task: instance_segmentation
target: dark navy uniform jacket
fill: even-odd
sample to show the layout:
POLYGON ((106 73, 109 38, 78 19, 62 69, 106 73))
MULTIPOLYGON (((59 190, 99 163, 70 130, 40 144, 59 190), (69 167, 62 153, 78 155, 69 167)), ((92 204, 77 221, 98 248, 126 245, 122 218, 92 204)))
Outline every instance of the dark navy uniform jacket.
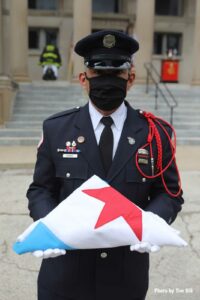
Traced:
MULTIPOLYGON (((124 125, 118 147, 111 167, 106 178, 103 168, 89 113, 88 104, 83 107, 74 109, 57 114, 44 121, 43 129, 44 139, 38 150, 33 182, 28 189, 27 196, 29 200, 29 208, 31 217, 36 220, 45 216, 85 181, 95 174, 102 178, 124 195, 143 209, 154 212, 163 218, 169 223, 173 222, 181 208, 183 201, 181 196, 175 198, 167 195, 160 178, 150 179, 144 179, 136 168, 135 159, 136 152, 147 142, 148 129, 147 122, 138 110, 134 110, 126 101, 127 109, 127 118, 124 125), (79 151, 78 158, 63 158, 62 154, 56 149, 64 149, 67 141, 76 141, 79 151), (85 138, 84 143, 78 143, 77 140, 80 136, 85 138), (128 137, 135 139, 135 144, 130 144, 128 137)), ((108 300, 112 299, 119 300, 131 300, 145 297, 148 287, 149 254, 141 254, 135 251, 131 252, 127 246, 109 249, 81 250, 69 251, 63 256, 43 260, 39 276, 39 293, 47 291, 56 297, 63 296, 67 300, 108 300)), ((173 163, 164 176, 168 187, 173 193, 178 190, 175 168, 173 163)), ((171 155, 170 146, 165 134, 160 130, 163 148, 163 164, 166 165, 171 155)), ((140 165, 143 171, 151 176, 150 159, 148 164, 140 165)), ((154 144, 155 158, 157 152, 154 144)))

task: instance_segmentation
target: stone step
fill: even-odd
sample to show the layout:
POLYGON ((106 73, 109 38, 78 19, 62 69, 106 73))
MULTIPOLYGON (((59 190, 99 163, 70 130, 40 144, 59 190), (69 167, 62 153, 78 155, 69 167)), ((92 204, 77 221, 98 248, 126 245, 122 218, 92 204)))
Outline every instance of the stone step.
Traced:
MULTIPOLYGON (((139 104, 142 105, 143 103, 152 105, 153 107, 156 104, 154 99, 128 99, 128 102, 135 106, 135 104, 139 104)), ((181 108, 185 108, 187 107, 188 109, 192 108, 196 108, 200 109, 200 101, 197 102, 199 103, 192 103, 192 100, 188 101, 190 102, 184 103, 178 102, 178 105, 174 107, 174 109, 181 108)), ((164 107, 168 107, 168 105, 163 101, 158 101, 157 104, 158 107, 162 106, 164 107)))
POLYGON ((42 122, 40 121, 37 122, 31 121, 22 122, 24 121, 10 121, 5 124, 5 128, 24 128, 24 129, 28 128, 32 129, 33 128, 41 128, 42 124, 42 122))
MULTIPOLYGON (((198 124, 200 120, 199 119, 199 115, 197 114, 192 115, 188 114, 186 115, 185 113, 184 115, 180 113, 178 114, 174 114, 173 121, 174 119, 174 122, 178 121, 178 122, 182 121, 187 123, 190 122, 198 122, 198 124)), ((153 112, 155 116, 162 118, 166 120, 170 117, 170 114, 167 110, 165 113, 157 112, 153 112)))
POLYGON ((184 130, 182 129, 187 130, 190 128, 190 130, 199 130, 200 132, 200 122, 198 123, 191 123, 193 122, 189 123, 177 123, 175 121, 173 125, 174 127, 177 131, 180 130, 184 130))
POLYGON ((32 93, 24 93, 18 94, 16 99, 35 99, 39 98, 42 99, 48 99, 46 98, 52 99, 52 100, 56 98, 57 99, 61 99, 73 97, 74 99, 74 97, 79 98, 77 97, 83 96, 84 93, 83 92, 73 93, 66 93, 68 92, 62 93, 58 93, 49 91, 48 94, 44 94, 37 91, 38 92, 32 93))
POLYGON ((190 129, 185 130, 187 129, 180 129, 176 130, 176 133, 177 137, 182 137, 186 136, 191 137, 199 137, 200 139, 200 133, 198 129, 194 129, 188 128, 190 129))
POLYGON ((52 103, 50 104, 56 103, 60 103, 62 104, 68 102, 73 102, 77 103, 83 100, 87 101, 87 98, 82 95, 81 95, 77 97, 73 96, 66 96, 60 97, 56 96, 40 97, 42 96, 32 97, 24 97, 16 98, 16 99, 15 103, 18 104, 22 103, 25 104, 35 104, 35 103, 39 104, 46 103, 44 104, 52 103))
POLYGON ((42 104, 22 105, 15 105, 14 108, 14 113, 21 113, 27 112, 34 113, 34 111, 44 110, 45 111, 57 111, 55 112, 67 110, 73 107, 78 107, 74 105, 76 104, 74 103, 63 103, 63 105, 49 104, 42 104))
POLYGON ((1 139, 3 137, 40 137, 41 135, 41 130, 37 129, 21 129, 23 128, 11 129, 6 128, 4 129, 0 129, 0 135, 1 139))
MULTIPOLYGON (((186 95, 186 94, 184 95, 174 95, 175 99, 178 103, 199 103, 200 99, 199 101, 199 95, 195 96, 191 96, 191 94, 186 95)), ((138 98, 147 98, 147 96, 150 100, 151 99, 155 101, 155 95, 153 94, 144 94, 146 93, 142 94, 142 92, 139 96, 138 94, 138 98)), ((127 99, 130 98, 130 99, 135 97, 134 93, 129 93, 129 96, 128 94, 127 99)), ((163 102, 164 102, 164 100, 159 94, 158 96, 158 101, 163 102)))
POLYGON ((16 102, 19 101, 24 101, 27 103, 36 101, 34 102, 62 102, 67 100, 70 101, 74 101, 79 102, 80 97, 81 98, 86 98, 87 100, 87 95, 83 94, 82 94, 69 95, 67 94, 60 96, 58 94, 54 94, 52 93, 48 95, 42 95, 38 93, 38 94, 33 96, 33 95, 24 96, 24 95, 19 96, 16 98, 16 102))
POLYGON ((73 104, 71 107, 63 107, 62 106, 61 111, 59 107, 43 107, 27 108, 19 108, 15 109, 14 113, 17 115, 18 114, 24 114, 24 115, 28 114, 32 114, 34 116, 36 114, 42 115, 45 114, 51 115, 58 112, 66 110, 73 108, 74 108, 73 104))
POLYGON ((191 137, 184 136, 186 137, 177 137, 177 145, 200 145, 200 137, 195 137, 189 136, 191 137))
POLYGON ((45 92, 52 91, 56 91, 60 92, 65 91, 70 91, 75 92, 73 91, 78 91, 82 90, 81 86, 79 85, 69 85, 67 86, 60 87, 52 86, 45 86, 47 87, 41 86, 30 86, 25 88, 20 86, 19 89, 20 92, 29 93, 27 92, 33 93, 37 91, 41 91, 45 93, 45 92))
MULTIPOLYGON (((193 103, 192 100, 190 100, 186 102, 181 102, 181 101, 177 103, 177 106, 172 106, 175 108, 173 109, 181 108, 195 109, 194 108, 200 109, 200 101, 193 103)), ((160 106, 164 106, 169 107, 165 102, 159 101, 157 103, 158 108, 160 106)), ((138 100, 137 101, 132 100, 128 102, 131 102, 133 105, 135 102, 138 103, 143 103, 143 101, 138 100)), ((150 100, 152 101, 144 101, 146 103, 150 103, 155 106, 155 104, 156 104, 154 100, 150 100)))
POLYGON ((67 97, 69 98, 71 97, 75 98, 74 97, 78 98, 77 97, 83 96, 83 93, 72 93, 74 94, 69 93, 65 93, 59 94, 61 93, 50 92, 47 94, 43 94, 39 92, 38 92, 34 94, 29 93, 25 94, 26 93, 20 94, 18 94, 16 99, 37 99, 39 97, 41 99, 49 98, 50 99, 63 99, 67 97))
POLYGON ((27 137, 23 138, 19 137, 7 137, 6 139, 1 137, 0 138, 0 146, 10 146, 14 145, 21 146, 34 146, 36 147, 38 145, 39 141, 39 139, 34 137, 27 137))
MULTIPOLYGON (((51 112, 50 114, 48 113, 44 113, 44 111, 41 115, 40 113, 34 114, 19 114, 15 113, 12 118, 12 121, 29 121, 27 120, 36 121, 42 121, 51 116, 49 115, 53 115, 52 114, 51 112)), ((60 111, 56 111, 52 113, 54 114, 55 113, 59 112, 60 111)))
POLYGON ((17 100, 21 99, 22 100, 28 101, 40 99, 38 100, 48 100, 48 99, 52 101, 56 101, 60 99, 63 100, 72 98, 73 99, 77 99, 81 97, 86 94, 80 93, 71 94, 67 93, 59 94, 57 93, 49 92, 49 94, 42 94, 39 92, 37 92, 37 93, 33 95, 34 94, 26 94, 28 95, 22 94, 17 96, 16 99, 17 100))

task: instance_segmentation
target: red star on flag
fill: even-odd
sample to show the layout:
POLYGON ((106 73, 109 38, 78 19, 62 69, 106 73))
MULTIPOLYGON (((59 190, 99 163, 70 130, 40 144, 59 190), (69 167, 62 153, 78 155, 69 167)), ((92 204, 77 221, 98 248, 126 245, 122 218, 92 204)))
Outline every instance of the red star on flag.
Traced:
POLYGON ((140 241, 142 240, 142 212, 137 206, 116 190, 111 187, 103 187, 105 188, 83 190, 83 192, 99 200, 104 202, 105 204, 100 214, 96 224, 95 229, 121 216, 124 218, 135 234, 140 241))

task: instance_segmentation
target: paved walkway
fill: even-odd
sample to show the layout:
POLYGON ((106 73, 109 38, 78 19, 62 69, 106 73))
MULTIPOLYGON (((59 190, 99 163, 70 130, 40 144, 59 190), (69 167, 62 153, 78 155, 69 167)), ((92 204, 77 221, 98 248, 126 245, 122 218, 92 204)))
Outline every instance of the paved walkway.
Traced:
MULTIPOLYGON (((12 245, 16 238, 31 222, 27 209, 27 201, 25 195, 28 186, 32 179, 32 167, 34 163, 36 155, 36 150, 31 147, 0 147, 0 250, 0 300, 36 300, 36 284, 38 269, 40 264, 40 260, 33 257, 29 254, 18 256, 12 251, 12 245)), ((171 299, 176 300, 200 300, 200 220, 199 216, 200 210, 200 158, 199 160, 200 147, 196 147, 183 146, 177 148, 177 159, 180 167, 185 199, 186 202, 183 210, 173 225, 177 229, 181 231, 181 235, 190 245, 184 249, 165 247, 159 253, 151 254, 150 285, 147 300, 167 300, 171 299)))

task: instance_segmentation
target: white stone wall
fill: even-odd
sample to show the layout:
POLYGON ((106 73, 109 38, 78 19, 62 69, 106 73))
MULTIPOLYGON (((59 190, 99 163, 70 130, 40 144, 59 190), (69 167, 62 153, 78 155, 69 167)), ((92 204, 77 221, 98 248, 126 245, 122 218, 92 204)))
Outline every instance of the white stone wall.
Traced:
MULTIPOLYGON (((182 33, 183 38, 182 43, 182 53, 180 57, 180 65, 179 78, 179 82, 183 83, 190 84, 192 80, 192 55, 194 40, 193 34, 194 32, 194 26, 195 0, 185 0, 184 15, 183 17, 175 17, 155 16, 155 31, 178 33, 182 33)), ((153 55, 153 61, 159 71, 161 67, 161 59, 164 58, 163 56, 153 55)))
MULTIPOLYGON (((159 71, 160 69, 160 62, 163 57, 159 55, 152 55, 152 47, 148 41, 152 38, 153 31, 174 32, 178 32, 183 34, 182 54, 180 58, 180 70, 179 81, 182 83, 190 84, 194 73, 193 69, 195 64, 192 53, 193 52, 194 38, 195 18, 196 0, 184 0, 185 10, 184 17, 175 17, 153 16, 152 23, 149 18, 145 17, 146 10, 142 13, 142 17, 137 15, 138 1, 143 2, 140 0, 124 0, 119 2, 120 12, 117 20, 113 14, 103 15, 99 17, 93 16, 92 27, 96 28, 99 24, 103 24, 103 29, 112 26, 117 29, 126 29, 126 24, 133 23, 132 31, 139 35, 138 38, 142 39, 141 47, 147 44, 149 45, 145 50, 141 48, 138 58, 136 57, 137 73, 141 82, 145 76, 143 64, 147 59, 152 59, 159 71), (141 22, 138 27, 137 21, 141 22)), ((62 57, 63 65, 59 72, 61 80, 66 80, 70 78, 69 74, 72 68, 71 63, 69 65, 70 50, 72 49, 73 33, 73 0, 62 0, 60 3, 60 9, 58 12, 28 11, 28 27, 49 27, 58 28, 59 32, 58 45, 62 57)), ((12 37, 15 33, 11 32, 10 21, 10 5, 14 0, 1 1, 2 7, 2 36, 3 42, 2 49, 3 57, 1 65, 4 74, 11 75, 12 66, 11 65, 11 56, 18 54, 11 50, 11 45, 12 37)), ((29 72, 29 76, 31 80, 41 80, 41 67, 38 66, 39 57, 42 49, 38 50, 32 50, 28 49, 28 59, 27 63, 29 72)), ((87 17, 84 22, 88 22, 87 17)), ((144 1, 144 10, 146 6, 144 1)), ((26 59, 26 54, 23 58, 26 59)))

